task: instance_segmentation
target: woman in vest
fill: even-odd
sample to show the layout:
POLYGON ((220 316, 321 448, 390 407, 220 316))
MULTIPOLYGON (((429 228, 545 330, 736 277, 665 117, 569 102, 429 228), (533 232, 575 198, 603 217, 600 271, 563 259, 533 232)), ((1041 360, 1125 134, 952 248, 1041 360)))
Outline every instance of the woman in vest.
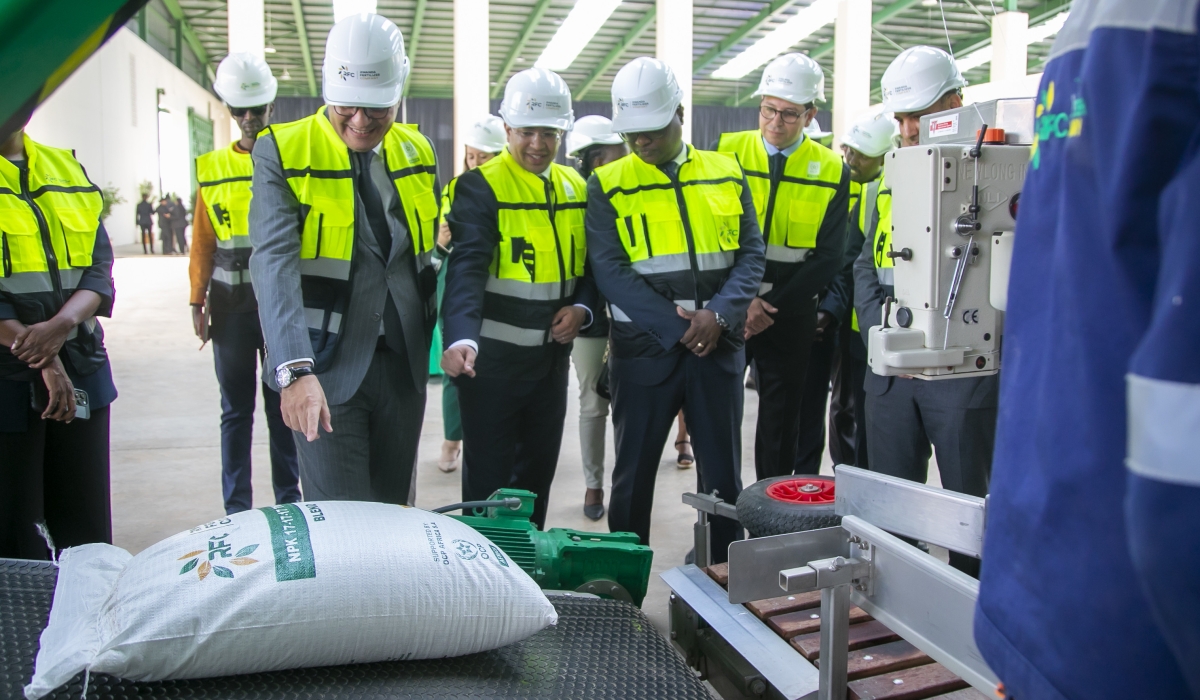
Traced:
MULTIPOLYGON (((442 383, 442 408, 444 439, 438 465, 440 470, 447 473, 455 471, 458 467, 461 455, 462 427, 457 388, 454 382, 447 380, 442 383)), ((489 115, 474 124, 465 146, 463 172, 469 171, 491 160, 504 149, 505 137, 503 121, 497 117, 489 115)), ((452 247, 451 234, 446 218, 452 206, 457 177, 450 180, 443 190, 441 200, 441 221, 434 256, 435 263, 438 267, 437 287, 438 307, 440 313, 447 267, 445 263, 452 247)), ((431 345, 430 374, 442 374, 440 363, 442 353, 441 332, 441 321, 439 317, 431 345)))
POLYGON ((0 145, 0 250, 4 251, 0 280, 0 557, 47 559, 49 541, 58 548, 111 541, 111 514, 109 496, 109 404, 117 397, 97 316, 110 316, 113 302, 112 249, 99 217, 103 198, 70 151, 40 145, 18 131, 0 145), (42 522, 49 535, 44 542, 38 531, 42 522))

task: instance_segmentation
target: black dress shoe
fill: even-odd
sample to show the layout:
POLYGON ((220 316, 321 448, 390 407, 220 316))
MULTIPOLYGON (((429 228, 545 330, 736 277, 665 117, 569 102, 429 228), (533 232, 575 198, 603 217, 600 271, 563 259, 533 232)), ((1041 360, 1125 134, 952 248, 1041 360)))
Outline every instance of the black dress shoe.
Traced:
POLYGON ((597 504, 583 505, 583 511, 585 516, 594 521, 600 520, 605 515, 605 508, 602 502, 597 504))

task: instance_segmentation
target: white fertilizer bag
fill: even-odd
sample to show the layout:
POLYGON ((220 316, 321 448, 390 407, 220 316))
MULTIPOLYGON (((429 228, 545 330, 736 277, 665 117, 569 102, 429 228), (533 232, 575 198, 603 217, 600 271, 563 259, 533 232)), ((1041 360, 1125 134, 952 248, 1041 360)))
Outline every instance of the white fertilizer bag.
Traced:
POLYGON ((140 681, 221 676, 283 669, 380 661, 449 657, 489 650, 521 640, 558 621, 555 610, 532 579, 482 534, 449 517, 402 506, 360 502, 316 502, 274 506, 232 515, 165 539, 135 556, 111 545, 95 544, 66 549, 59 558, 59 574, 48 626, 41 636, 34 677, 24 692, 29 700, 39 699, 84 670, 140 681))

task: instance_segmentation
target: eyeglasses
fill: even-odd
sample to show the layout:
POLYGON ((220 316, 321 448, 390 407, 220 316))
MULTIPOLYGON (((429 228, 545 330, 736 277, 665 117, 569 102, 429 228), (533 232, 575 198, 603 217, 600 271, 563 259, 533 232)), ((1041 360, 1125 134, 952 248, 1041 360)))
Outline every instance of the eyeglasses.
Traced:
POLYGON ((635 144, 644 137, 650 143, 665 137, 670 127, 670 124, 667 126, 657 130, 641 132, 628 132, 620 134, 621 138, 627 143, 631 144, 635 144))
POLYGON ((332 106, 333 111, 338 115, 345 118, 349 118, 353 117, 361 110, 369 119, 383 119, 389 116, 391 112, 392 107, 374 108, 351 106, 332 106))
POLYGON ((794 124, 802 117, 804 113, 793 110, 778 110, 773 107, 764 104, 760 106, 760 114, 762 118, 769 122, 773 120, 777 115, 781 117, 784 124, 794 124))
POLYGON ((268 109, 268 105, 258 105, 260 106, 248 107, 230 107, 228 108, 231 115, 235 118, 240 118, 249 113, 256 117, 260 117, 264 115, 268 109))
POLYGON ((561 137, 561 132, 557 129, 536 129, 521 128, 512 130, 521 142, 532 142, 538 139, 547 142, 556 141, 561 137))

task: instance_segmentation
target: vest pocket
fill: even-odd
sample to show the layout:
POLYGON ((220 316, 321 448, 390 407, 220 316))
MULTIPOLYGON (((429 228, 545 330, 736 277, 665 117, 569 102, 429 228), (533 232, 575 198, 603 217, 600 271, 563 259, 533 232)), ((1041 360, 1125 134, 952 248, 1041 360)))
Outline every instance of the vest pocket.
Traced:
MULTIPOLYGON (((436 233, 439 210, 437 202, 432 192, 427 190, 416 194, 414 198, 414 205, 419 225, 418 252, 427 252, 433 250, 436 233)), ((410 232, 414 239, 417 240, 417 232, 410 232)))
POLYGON ((332 258, 339 260, 350 260, 353 246, 353 232, 354 220, 352 204, 328 197, 315 197, 305 220, 302 233, 300 259, 332 258))
POLYGON ((242 208, 231 208, 228 215, 229 219, 229 228, 233 236, 248 236, 248 207, 242 208))
MULTIPOLYGON (((558 248, 556 244, 554 229, 549 226, 531 226, 526 227, 526 232, 533 251, 533 268, 529 271, 530 279, 535 282, 551 282, 560 281, 558 248)), ((568 260, 563 260, 564 268, 568 260)))
POLYGON ((647 251, 653 251, 654 256, 687 252, 687 246, 683 228, 682 218, 678 206, 673 203, 657 202, 646 202, 643 216, 645 224, 647 251))
POLYGON ((54 212, 58 217, 63 233, 67 262, 72 267, 83 268, 91 266, 96 233, 99 225, 98 212, 92 209, 78 209, 59 207, 54 212))
POLYGON ((7 277, 15 273, 47 270, 46 260, 41 243, 37 224, 32 213, 26 209, 9 208, 0 210, 0 233, 3 258, 3 276, 7 277))
POLYGON ((743 208, 739 199, 731 193, 725 192, 712 192, 707 199, 716 229, 717 237, 720 250, 737 250, 740 245, 740 218, 743 212, 743 208))
POLYGON ((787 237, 786 242, 788 247, 799 248, 814 248, 824 208, 815 202, 792 200, 789 204, 787 237))

